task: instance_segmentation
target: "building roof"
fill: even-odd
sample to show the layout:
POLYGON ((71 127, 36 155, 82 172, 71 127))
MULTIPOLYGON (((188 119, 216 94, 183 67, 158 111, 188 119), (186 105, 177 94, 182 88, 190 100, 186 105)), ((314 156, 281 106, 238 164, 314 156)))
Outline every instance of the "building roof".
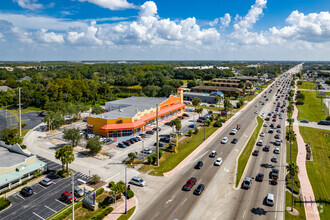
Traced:
POLYGON ((97 118, 112 119, 116 119, 120 117, 123 118, 131 118, 135 116, 138 112, 142 112, 148 109, 155 108, 157 103, 159 105, 168 99, 167 97, 158 98, 152 97, 139 97, 134 96, 125 99, 117 100, 105 103, 105 107, 108 112, 97 115, 91 117, 97 118))
POLYGON ((24 162, 29 156, 21 154, 11 151, 8 149, 4 147, 0 146, 0 159, 1 157, 0 163, 0 167, 10 167, 20 163, 24 162))
POLYGON ((6 91, 12 88, 9 88, 11 87, 6 86, 0 86, 0 91, 6 91))
POLYGON ((231 87, 214 86, 195 86, 197 87, 193 87, 192 90, 201 90, 216 91, 233 92, 243 92, 243 90, 241 88, 231 87))
POLYGON ((185 92, 184 95, 193 96, 197 96, 210 97, 210 94, 209 93, 205 93, 191 92, 185 92))

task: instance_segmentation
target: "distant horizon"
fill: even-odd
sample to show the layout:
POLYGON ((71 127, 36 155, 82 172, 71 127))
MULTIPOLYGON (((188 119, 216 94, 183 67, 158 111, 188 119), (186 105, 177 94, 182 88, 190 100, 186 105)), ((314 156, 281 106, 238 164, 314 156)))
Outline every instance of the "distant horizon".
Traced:
POLYGON ((181 59, 175 60, 153 60, 149 59, 141 60, 124 60, 120 59, 116 60, 114 59, 112 60, 13 60, 1 61, 0 59, 0 64, 11 63, 46 63, 53 62, 58 63, 62 62, 71 63, 84 63, 88 62, 105 63, 110 63, 114 62, 116 63, 125 62, 129 63, 138 62, 222 62, 220 63, 229 62, 233 63, 238 62, 256 62, 260 63, 275 62, 290 62, 299 63, 320 62, 325 63, 330 62, 330 60, 179 60, 181 59))

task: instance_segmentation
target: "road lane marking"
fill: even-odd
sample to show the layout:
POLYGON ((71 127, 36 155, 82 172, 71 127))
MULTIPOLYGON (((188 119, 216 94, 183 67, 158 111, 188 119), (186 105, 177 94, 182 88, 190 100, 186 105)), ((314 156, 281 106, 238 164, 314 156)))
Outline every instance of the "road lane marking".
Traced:
POLYGON ((44 220, 46 220, 34 212, 32 212, 33 214, 42 219, 44 220))
POLYGON ((198 183, 199 184, 201 182, 202 178, 201 178, 198 183))
POLYGON ((245 210, 243 214, 243 219, 244 219, 246 212, 245 210))
POLYGON ((69 205, 57 199, 55 199, 55 200, 64 205, 66 206, 69 205))
POLYGON ((201 155, 197 158, 194 160, 196 161, 202 157, 210 151, 208 149, 206 152, 201 155))
POLYGON ((225 173, 226 172, 229 172, 231 170, 224 168, 225 173))
POLYGON ((108 181, 115 177, 119 175, 121 173, 119 172, 117 173, 106 180, 106 182, 110 182, 108 181))
POLYGON ((185 200, 179 205, 182 205, 186 202, 187 198, 185 198, 185 200))
POLYGON ((40 184, 39 185, 39 186, 45 189, 47 188, 45 187, 40 184))
POLYGON ((54 212, 54 213, 58 212, 53 209, 45 205, 45 207, 54 212))

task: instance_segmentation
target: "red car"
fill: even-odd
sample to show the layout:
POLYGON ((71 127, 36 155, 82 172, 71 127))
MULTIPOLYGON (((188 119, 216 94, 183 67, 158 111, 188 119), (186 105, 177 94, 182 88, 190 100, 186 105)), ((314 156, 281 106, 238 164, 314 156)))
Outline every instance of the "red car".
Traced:
MULTIPOLYGON (((72 194, 66 191, 62 193, 60 199, 62 201, 69 202, 67 203, 72 203, 72 194)), ((76 197, 74 195, 74 201, 76 201, 76 197)))
POLYGON ((276 118, 272 118, 274 119, 271 121, 276 122, 276 118))
POLYGON ((191 177, 183 187, 183 190, 188 191, 190 191, 195 184, 196 184, 197 180, 196 178, 192 177, 191 177))

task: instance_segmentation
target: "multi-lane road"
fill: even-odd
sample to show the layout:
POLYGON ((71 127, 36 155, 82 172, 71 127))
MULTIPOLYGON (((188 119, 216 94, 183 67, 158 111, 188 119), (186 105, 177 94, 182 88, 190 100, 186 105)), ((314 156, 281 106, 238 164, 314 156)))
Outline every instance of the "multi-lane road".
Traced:
MULTIPOLYGON (((272 111, 275 107, 273 104, 275 95, 279 87, 273 86, 271 94, 268 88, 265 93, 269 99, 264 106, 259 103, 260 100, 265 101, 264 94, 256 99, 228 125, 224 128, 218 136, 205 147, 198 156, 183 168, 178 175, 173 176, 171 182, 161 191, 144 207, 139 207, 139 211, 134 215, 133 219, 190 219, 193 217, 199 218, 213 216, 208 213, 206 216, 205 210, 208 209, 208 198, 203 198, 203 194, 200 196, 193 195, 193 191, 200 182, 205 185, 207 191, 210 186, 215 186, 221 189, 224 185, 233 184, 230 182, 215 182, 220 173, 227 170, 225 168, 213 166, 215 160, 219 155, 225 163, 228 157, 232 160, 232 151, 240 152, 257 125, 255 111, 267 113, 272 111), (191 176, 197 178, 197 183, 190 192, 183 191, 182 187, 191 176), (228 135, 236 124, 240 124, 241 128, 236 135, 228 135), (204 161, 203 167, 199 170, 194 169, 194 165, 199 161, 204 161), (210 158, 209 155, 212 150, 216 150, 218 154, 215 158, 210 158), (223 137, 228 137, 229 141, 225 144, 220 143, 223 137), (234 144, 230 143, 234 137, 239 139, 238 143, 234 144), (200 207, 201 213, 197 211, 200 207), (198 216, 191 213, 198 213, 198 216), (259 107, 255 107, 257 103, 259 107)), ((246 174, 246 176, 254 177, 259 171, 264 173, 264 182, 260 183, 253 182, 251 189, 247 191, 242 189, 236 190, 235 203, 227 204, 231 206, 232 212, 226 217, 215 215, 217 219, 251 219, 256 215, 260 216, 260 212, 268 219, 284 219, 284 178, 285 156, 286 148, 284 142, 281 147, 281 151, 279 155, 279 161, 275 164, 270 161, 273 155, 274 145, 270 143, 271 149, 268 153, 261 151, 258 157, 252 158, 246 174), (273 166, 280 168, 280 176, 277 186, 268 184, 270 168, 266 168, 259 166, 262 164, 273 164, 273 166), (267 193, 273 193, 275 196, 275 205, 272 207, 267 207, 267 211, 262 207, 265 207, 263 201, 267 193)), ((278 116, 276 126, 279 122, 282 128, 281 139, 284 140, 285 124, 285 117, 286 113, 283 113, 284 118, 279 121, 278 116)), ((265 144, 273 141, 276 132, 272 134, 267 134, 263 139, 265 144)), ((219 202, 218 212, 220 212, 228 207, 222 207, 219 202)), ((214 201, 210 197, 210 202, 209 207, 214 206, 214 201)), ((296 67, 289 72, 293 72, 298 68, 296 67)))

